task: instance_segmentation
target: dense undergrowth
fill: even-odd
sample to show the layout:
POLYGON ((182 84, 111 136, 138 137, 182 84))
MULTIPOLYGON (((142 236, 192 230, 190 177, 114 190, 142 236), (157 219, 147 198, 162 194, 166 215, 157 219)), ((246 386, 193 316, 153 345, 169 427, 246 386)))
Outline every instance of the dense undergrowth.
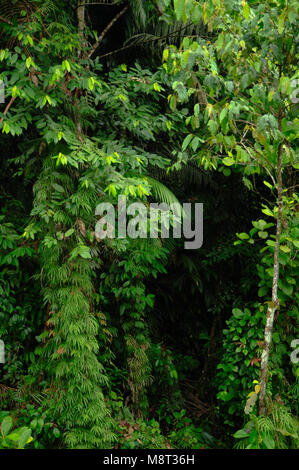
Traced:
POLYGON ((0 339, 5 347, 5 363, 0 363, 0 448, 103 448, 136 449, 299 448, 297 355, 290 359, 298 333, 298 199, 296 177, 298 166, 298 106, 293 84, 298 81, 296 40, 298 9, 295 2, 210 2, 170 0, 78 3, 77 8, 62 0, 0 1, 0 72, 5 100, 0 113, 1 144, 0 177, 0 339), (130 202, 204 203, 204 241, 201 249, 185 250, 183 238, 97 238, 95 209, 100 202, 117 203, 120 194, 130 202))

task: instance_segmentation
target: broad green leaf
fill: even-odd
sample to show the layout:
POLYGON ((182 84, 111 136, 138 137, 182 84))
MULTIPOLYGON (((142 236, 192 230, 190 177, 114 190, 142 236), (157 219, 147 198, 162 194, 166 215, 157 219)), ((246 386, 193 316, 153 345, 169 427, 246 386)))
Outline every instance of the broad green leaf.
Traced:
POLYGON ((207 125, 212 135, 215 135, 217 131, 218 127, 218 126, 217 122, 213 120, 209 120, 207 125))
POLYGON ((228 113, 228 107, 224 108, 223 108, 221 112, 219 118, 221 124, 223 120, 224 120, 228 113))
POLYGON ((284 30, 285 13, 284 12, 280 15, 278 23, 278 30, 279 34, 282 34, 284 30))
POLYGON ((8 435, 7 436, 8 439, 14 442, 20 441, 19 440, 23 432, 29 429, 26 426, 15 429, 12 433, 11 433, 8 435))
POLYGON ((33 46, 33 40, 31 36, 29 35, 27 35, 26 38, 30 45, 33 46))
POLYGON ((9 433, 11 429, 13 424, 12 419, 10 416, 6 416, 3 420, 1 424, 1 432, 5 437, 9 433))
POLYGON ((263 433, 262 436, 263 441, 267 449, 275 449, 275 442, 273 438, 270 434, 267 433, 263 433))
POLYGON ((258 292, 258 296, 261 297, 265 296, 267 294, 268 290, 269 289, 265 286, 264 286, 260 288, 259 288, 258 292))
POLYGON ((194 137, 194 138, 191 145, 194 152, 197 150, 200 140, 199 137, 195 136, 197 137, 194 137))
POLYGON ((268 188, 272 190, 273 188, 273 187, 269 182, 265 181, 262 182, 268 187, 268 188))
POLYGON ((90 90, 93 90, 95 81, 93 77, 90 77, 88 80, 88 86, 90 90))
POLYGON ((262 208, 262 212, 266 215, 274 217, 274 215, 272 211, 268 208, 264 208, 263 210, 262 208))
POLYGON ((91 259, 90 249, 86 246, 80 246, 79 250, 79 254, 82 258, 87 259, 91 259))
POLYGON ((268 237, 268 232, 264 231, 259 231, 258 234, 260 238, 265 239, 268 237))
POLYGON ((291 250, 288 246, 284 245, 280 245, 280 250, 284 252, 284 253, 288 253, 292 251, 291 250))
POLYGON ((167 61, 169 56, 169 49, 164 49, 163 54, 163 61, 167 61))
POLYGON ((174 0, 174 10, 178 21, 182 19, 184 12, 185 4, 185 0, 174 0))
POLYGON ((299 240, 292 240, 293 245, 298 249, 299 249, 299 240))
POLYGON ((250 8, 247 2, 243 0, 242 1, 243 11, 243 15, 246 20, 250 19, 249 18, 250 12, 250 8))
POLYGON ((27 428, 22 433, 18 442, 18 448, 21 449, 26 445, 26 443, 30 442, 31 433, 31 429, 27 428))
POLYGON ((192 134, 188 134, 184 140, 182 145, 182 149, 183 151, 186 150, 186 149, 190 143, 193 138, 193 135, 192 134))
POLYGON ((239 430, 232 436, 238 439, 243 438, 247 438, 249 437, 249 433, 244 429, 240 429, 242 430, 239 430))
POLYGON ((239 236, 237 237, 243 240, 251 238, 250 237, 247 233, 243 232, 241 233, 238 233, 235 235, 239 236))
POLYGON ((59 429, 55 427, 53 429, 53 434, 57 439, 60 435, 61 434, 59 429))
POLYGON ((70 64, 69 64, 68 60, 66 60, 64 61, 65 65, 65 66, 68 72, 72 71, 71 70, 70 64))
POLYGON ((200 110, 199 103, 196 103, 194 107, 194 114, 197 118, 199 116, 200 112, 200 110))
POLYGON ((234 164, 234 159, 230 157, 224 157, 222 161, 223 164, 227 166, 230 166, 234 164))
POLYGON ((197 25, 202 17, 202 6, 198 4, 194 7, 192 14, 192 22, 197 25))
POLYGON ((234 317, 239 319, 243 317, 244 315, 244 314, 240 309, 236 308, 235 307, 232 311, 234 317))
POLYGON ((74 232, 75 231, 74 228, 70 228, 66 233, 65 231, 64 237, 66 238, 72 235, 74 232))

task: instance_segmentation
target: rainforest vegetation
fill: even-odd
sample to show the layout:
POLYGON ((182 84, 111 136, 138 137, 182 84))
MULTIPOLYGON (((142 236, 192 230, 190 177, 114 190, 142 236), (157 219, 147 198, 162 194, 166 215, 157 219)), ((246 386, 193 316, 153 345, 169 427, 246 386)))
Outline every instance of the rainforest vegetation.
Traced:
POLYGON ((299 447, 298 409, 299 343, 296 281, 298 274, 299 225, 296 171, 299 167, 298 148, 299 73, 298 68, 298 1, 292 0, 0 0, 0 406, 0 448, 51 449, 61 448, 122 449, 293 449, 299 447), (98 203, 109 202, 119 211, 118 196, 126 196, 127 203, 142 202, 147 209, 151 203, 203 203, 203 243, 199 249, 186 249, 183 236, 144 238, 99 237, 95 231, 98 203))

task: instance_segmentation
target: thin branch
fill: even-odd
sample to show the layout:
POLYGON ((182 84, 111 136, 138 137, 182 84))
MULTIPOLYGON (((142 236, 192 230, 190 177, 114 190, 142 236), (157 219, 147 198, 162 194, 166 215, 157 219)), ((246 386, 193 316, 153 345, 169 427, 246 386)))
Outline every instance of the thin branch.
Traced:
MULTIPOLYGON (((5 115, 6 115, 16 98, 16 96, 14 97, 12 97, 6 107, 3 113, 5 115)), ((4 118, 5 117, 1 117, 0 120, 0 125, 3 122, 4 118)))
POLYGON ((102 41, 104 37, 118 19, 127 11, 128 7, 128 5, 127 5, 114 17, 103 31, 99 37, 97 41, 92 48, 91 52, 88 54, 88 58, 90 58, 96 50, 102 41))
POLYGON ((10 25, 14 25, 13 24, 10 20, 6 19, 1 16, 0 15, 0 20, 5 23, 10 25))

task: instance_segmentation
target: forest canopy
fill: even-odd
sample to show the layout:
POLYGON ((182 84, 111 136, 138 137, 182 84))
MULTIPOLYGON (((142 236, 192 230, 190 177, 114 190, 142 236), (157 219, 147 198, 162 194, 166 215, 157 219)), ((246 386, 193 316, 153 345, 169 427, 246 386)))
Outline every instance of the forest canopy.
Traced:
POLYGON ((0 449, 220 449, 294 449, 299 447, 298 404, 299 349, 297 276, 299 263, 298 132, 299 73, 298 68, 298 3, 294 0, 204 0, 0 0, 0 384, 0 449), (101 224, 104 206, 120 221, 124 200, 129 210, 132 237, 106 219, 101 224), (178 210, 165 233, 162 211, 171 206, 178 210), (147 221, 149 213, 156 217, 155 234, 147 221), (194 234, 196 244, 186 244, 186 233, 194 234), (138 207, 145 217, 132 219, 138 207), (100 236, 97 227, 105 228, 107 237, 100 236), (180 222, 185 228, 189 229, 174 233, 180 222))

